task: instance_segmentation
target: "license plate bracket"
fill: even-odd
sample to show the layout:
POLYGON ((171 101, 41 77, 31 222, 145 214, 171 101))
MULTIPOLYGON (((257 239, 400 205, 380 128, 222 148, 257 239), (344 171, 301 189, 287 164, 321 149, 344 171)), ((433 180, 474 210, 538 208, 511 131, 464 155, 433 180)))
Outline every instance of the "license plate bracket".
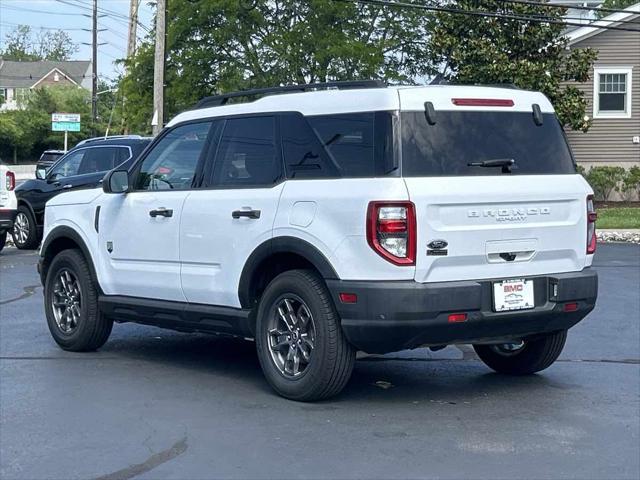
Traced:
POLYGON ((493 301, 494 311, 499 312, 533 309, 535 307, 534 298, 534 282, 530 279, 507 279, 499 281, 493 282, 493 301))

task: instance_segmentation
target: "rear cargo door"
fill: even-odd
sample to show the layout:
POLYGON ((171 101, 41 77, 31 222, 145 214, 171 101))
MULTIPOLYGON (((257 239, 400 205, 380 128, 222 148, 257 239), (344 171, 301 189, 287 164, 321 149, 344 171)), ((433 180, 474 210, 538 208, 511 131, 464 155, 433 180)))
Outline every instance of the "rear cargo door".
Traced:
POLYGON ((428 119, 424 112, 401 112, 403 174, 410 198, 416 206, 418 251, 415 279, 420 282, 449 281, 471 279, 510 278, 582 270, 586 263, 586 199, 589 189, 582 176, 576 174, 572 158, 561 128, 552 112, 541 114, 542 122, 535 122, 532 111, 513 111, 510 107, 496 108, 490 110, 456 109, 435 112, 434 118, 428 119))

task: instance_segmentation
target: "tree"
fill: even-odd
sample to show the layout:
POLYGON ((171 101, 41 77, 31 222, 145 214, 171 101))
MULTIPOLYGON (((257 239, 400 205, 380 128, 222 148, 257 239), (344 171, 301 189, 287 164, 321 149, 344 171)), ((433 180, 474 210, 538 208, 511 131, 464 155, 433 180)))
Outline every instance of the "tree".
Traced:
MULTIPOLYGON (((638 3, 638 0, 605 0, 601 6, 605 8, 616 9, 623 9, 636 3, 638 3)), ((611 14, 613 12, 603 11, 596 9, 596 16, 599 18, 605 17, 611 14)))
MULTIPOLYGON (((598 53, 590 48, 568 50, 568 41, 563 34, 564 27, 561 23, 557 24, 445 13, 437 13, 435 26, 429 41, 430 60, 440 66, 440 73, 444 79, 459 83, 499 84, 510 83, 522 88, 543 91, 552 102, 562 124, 576 130, 587 131, 590 122, 585 118, 586 102, 581 91, 567 82, 587 82, 590 68, 598 53)), ((461 10, 478 10, 520 16, 543 16, 560 21, 566 12, 562 9, 534 5, 516 4, 493 0, 456 0, 447 4, 461 10)))
MULTIPOLYGON (((167 32, 167 45, 165 110, 168 116, 191 106, 204 96, 226 91, 283 84, 378 78, 393 82, 412 83, 431 72, 426 48, 432 17, 423 11, 410 9, 396 10, 377 5, 365 5, 327 0, 172 0, 169 5, 167 32)), ((134 130, 148 130, 152 112, 153 36, 139 47, 137 55, 126 63, 127 72, 120 86, 127 100, 126 118, 134 130)))
POLYGON ((68 60, 71 56, 79 50, 78 45, 74 43, 69 35, 64 30, 41 30, 35 34, 30 26, 26 25, 19 25, 6 35, 5 40, 6 47, 0 51, 0 57, 6 60, 23 61, 51 60, 56 61, 68 60))

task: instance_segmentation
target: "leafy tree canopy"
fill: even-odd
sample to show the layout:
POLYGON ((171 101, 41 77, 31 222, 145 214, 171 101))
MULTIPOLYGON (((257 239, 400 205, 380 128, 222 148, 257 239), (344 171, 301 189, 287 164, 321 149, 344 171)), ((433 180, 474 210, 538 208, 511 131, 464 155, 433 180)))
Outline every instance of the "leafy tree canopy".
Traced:
MULTIPOLYGON (((586 101, 582 93, 574 85, 563 86, 564 82, 584 82, 588 80, 589 70, 598 53, 592 49, 567 49, 568 41, 563 35, 564 25, 536 22, 526 22, 508 19, 437 13, 436 24, 429 41, 430 61, 440 66, 440 72, 444 79, 461 83, 499 84, 510 83, 522 88, 542 91, 553 103, 561 123, 574 129, 586 131, 590 123, 585 119, 586 101)), ((448 3, 462 10, 479 10, 521 16, 543 15, 561 21, 565 10, 540 6, 508 3, 492 0, 457 0, 448 3)))
MULTIPOLYGON (((614 9, 623 9, 636 3, 638 3, 638 0, 605 0, 602 5, 602 7, 614 9)), ((611 12, 596 10, 596 14, 598 18, 602 18, 611 14, 611 12)))
POLYGON ((6 60, 23 61, 51 60, 56 61, 68 60, 79 49, 78 45, 74 43, 69 35, 64 30, 42 30, 35 32, 29 25, 19 25, 6 35, 4 40, 5 48, 0 51, 0 57, 6 60))
MULTIPOLYGON (((339 80, 381 78, 391 82, 415 82, 432 71, 426 48, 432 17, 422 10, 407 9, 397 10, 379 6, 321 0, 172 0, 168 10, 165 112, 167 118, 192 105, 205 96, 226 91, 293 83, 303 83, 339 80)), ((151 36, 139 49, 136 56, 126 64, 128 73, 121 83, 127 101, 127 122, 134 131, 148 131, 152 112, 152 95, 154 42, 151 36)))

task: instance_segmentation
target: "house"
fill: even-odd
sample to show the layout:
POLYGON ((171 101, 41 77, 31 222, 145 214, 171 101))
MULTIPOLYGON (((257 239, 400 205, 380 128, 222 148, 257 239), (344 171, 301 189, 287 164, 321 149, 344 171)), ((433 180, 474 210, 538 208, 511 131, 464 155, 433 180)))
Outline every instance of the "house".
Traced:
POLYGON ((8 61, 0 58, 0 103, 0 110, 12 110, 20 108, 30 90, 41 87, 54 85, 67 86, 76 86, 91 90, 91 61, 8 61))
MULTIPOLYGON (((602 6, 605 0, 550 0, 549 4, 557 4, 568 7, 566 15, 567 20, 569 20, 573 23, 589 23, 597 19, 596 13, 598 8, 602 6)), ((573 26, 568 27, 568 30, 572 30, 577 27, 573 26)))
POLYGON ((622 12, 614 13, 590 24, 571 31, 567 33, 570 48, 582 48, 591 47, 598 51, 598 56, 591 69, 589 82, 583 83, 571 83, 583 92, 588 103, 587 114, 593 122, 587 133, 568 130, 567 135, 577 161, 582 166, 586 168, 593 166, 621 166, 627 169, 634 165, 640 165, 640 3, 628 7, 622 12), (598 25, 615 25, 638 29, 637 32, 594 28, 598 25))

